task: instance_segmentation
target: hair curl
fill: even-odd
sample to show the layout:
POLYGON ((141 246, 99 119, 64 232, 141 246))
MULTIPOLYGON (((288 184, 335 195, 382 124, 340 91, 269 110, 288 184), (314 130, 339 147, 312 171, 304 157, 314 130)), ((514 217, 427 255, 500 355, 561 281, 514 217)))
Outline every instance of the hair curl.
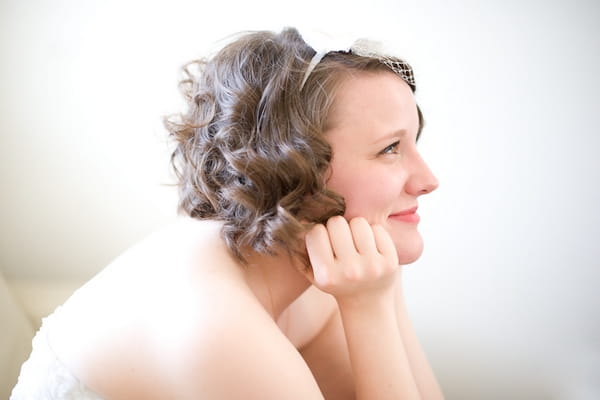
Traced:
POLYGON ((187 103, 187 111, 165 118, 165 126, 176 143, 171 159, 178 181, 180 198, 179 209, 193 218, 223 221, 222 235, 229 249, 240 262, 245 263, 245 252, 250 249, 264 254, 274 254, 277 248, 282 248, 306 261, 304 244, 298 239, 308 224, 325 222, 331 216, 344 214, 344 198, 326 188, 326 175, 333 151, 323 135, 336 88, 345 74, 354 71, 389 71, 388 67, 374 58, 358 56, 349 52, 331 52, 317 65, 302 89, 301 83, 308 64, 315 52, 292 27, 278 34, 266 31, 246 33, 227 45, 211 58, 193 61, 184 66, 180 88, 187 103))

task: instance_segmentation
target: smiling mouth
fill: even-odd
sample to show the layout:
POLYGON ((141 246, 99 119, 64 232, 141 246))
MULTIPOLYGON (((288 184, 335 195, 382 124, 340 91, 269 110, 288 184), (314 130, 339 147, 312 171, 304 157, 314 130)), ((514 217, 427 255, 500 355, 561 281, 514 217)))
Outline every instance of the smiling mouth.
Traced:
POLYGON ((407 223, 417 224, 420 220, 420 216, 417 213, 417 206, 412 208, 398 213, 392 214, 389 217, 390 219, 399 221, 407 223))

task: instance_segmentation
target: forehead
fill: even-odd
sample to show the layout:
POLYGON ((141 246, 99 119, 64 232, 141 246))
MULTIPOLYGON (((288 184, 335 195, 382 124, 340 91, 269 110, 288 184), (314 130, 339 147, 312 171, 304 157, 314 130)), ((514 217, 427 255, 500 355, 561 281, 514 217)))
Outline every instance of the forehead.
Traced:
POLYGON ((342 80, 335 94, 328 120, 328 129, 326 133, 328 139, 335 148, 336 141, 346 141, 367 142, 376 140, 380 136, 384 136, 404 129, 409 135, 416 135, 418 128, 418 117, 415 100, 411 89, 407 83, 394 73, 380 72, 378 73, 362 73, 350 75, 342 80))

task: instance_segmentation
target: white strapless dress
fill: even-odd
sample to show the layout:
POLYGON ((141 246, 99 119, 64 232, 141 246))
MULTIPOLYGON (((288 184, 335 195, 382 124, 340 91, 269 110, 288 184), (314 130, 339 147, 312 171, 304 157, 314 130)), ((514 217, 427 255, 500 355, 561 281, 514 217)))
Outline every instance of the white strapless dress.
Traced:
POLYGON ((88 388, 77 379, 57 357, 48 340, 48 332, 60 313, 60 306, 55 312, 42 320, 42 325, 32 341, 32 352, 26 362, 22 365, 18 381, 11 394, 10 400, 104 400, 101 396, 88 388))

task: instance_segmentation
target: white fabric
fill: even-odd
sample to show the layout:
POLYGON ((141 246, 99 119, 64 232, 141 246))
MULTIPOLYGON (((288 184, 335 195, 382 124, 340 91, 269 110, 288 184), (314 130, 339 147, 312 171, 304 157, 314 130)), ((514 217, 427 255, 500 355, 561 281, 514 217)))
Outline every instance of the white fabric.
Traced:
POLYGON ((355 40, 350 38, 347 36, 338 35, 334 36, 319 31, 309 30, 304 30, 300 32, 303 39, 316 53, 311 60, 306 70, 300 86, 302 88, 315 67, 328 52, 335 51, 349 51, 355 40))
POLYGON ((57 357, 50 345, 47 334, 59 312, 60 308, 51 315, 43 319, 41 327, 32 341, 32 352, 29 358, 22 366, 17 385, 13 389, 10 400, 103 400, 100 396, 88 388, 77 379, 57 357))

